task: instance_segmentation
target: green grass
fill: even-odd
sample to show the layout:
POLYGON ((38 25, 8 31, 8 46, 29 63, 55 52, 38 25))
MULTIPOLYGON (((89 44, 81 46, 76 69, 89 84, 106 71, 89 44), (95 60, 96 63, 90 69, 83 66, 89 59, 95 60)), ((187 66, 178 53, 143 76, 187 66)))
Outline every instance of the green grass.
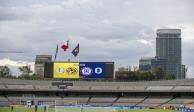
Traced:
MULTIPOLYGON (((14 110, 12 112, 34 112, 34 108, 14 108, 14 110)), ((11 110, 10 108, 0 108, 0 112, 11 112, 11 110)), ((39 108, 37 112, 44 112, 43 108, 39 108)), ((54 109, 49 109, 49 112, 54 112, 54 109)))
POLYGON ((156 109, 130 109, 129 111, 129 109, 126 111, 124 110, 120 111, 118 110, 117 112, 179 112, 181 111, 170 110, 156 109))
MULTIPOLYGON (((109 109, 105 108, 84 108, 82 112, 180 112, 178 111, 169 110, 153 109, 113 109, 107 108, 109 109)), ((12 112, 34 112, 34 108, 14 108, 14 110, 12 112)), ((79 108, 66 108, 63 110, 57 112, 81 112, 81 109, 79 108)), ((0 112, 11 112, 11 111, 10 108, 0 108, 0 112)), ((55 112, 53 108, 49 108, 48 112, 55 112)), ((38 111, 39 112, 44 112, 43 108, 39 108, 38 111)))

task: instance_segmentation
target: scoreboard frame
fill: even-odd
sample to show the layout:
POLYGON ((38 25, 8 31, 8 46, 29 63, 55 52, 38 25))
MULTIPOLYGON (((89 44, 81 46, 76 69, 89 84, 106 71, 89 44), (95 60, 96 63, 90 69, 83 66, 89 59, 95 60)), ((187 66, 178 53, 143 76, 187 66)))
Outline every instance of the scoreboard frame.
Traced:
MULTIPOLYGON (((57 61, 53 62, 45 62, 44 65, 44 78, 48 78, 61 79, 114 79, 114 62, 71 62, 63 61, 57 61), (72 69, 69 70, 74 71, 72 70, 76 69, 78 73, 79 72, 79 77, 76 75, 75 77, 73 76, 63 76, 67 74, 63 73, 66 71, 68 67, 72 69), (64 70, 60 71, 59 69, 59 72, 61 72, 61 75, 56 75, 56 69, 55 67, 57 64, 61 66, 63 66, 64 70), (88 75, 84 77, 83 75, 83 71, 79 71, 81 70, 83 70, 83 65, 81 64, 85 64, 88 66, 85 66, 84 70, 86 71, 89 70, 88 75), (75 66, 71 66, 67 64, 79 64, 79 66, 77 69, 75 66), (92 73, 91 72, 90 77, 89 74, 91 71, 92 73), (94 70, 97 69, 97 71, 94 70), (102 67, 102 72, 101 70, 102 67), (97 72, 99 73, 96 73, 97 72), (60 77, 61 76, 63 77, 60 77)), ((76 74, 71 74, 71 75, 75 75, 76 74)), ((87 75, 87 73, 84 74, 87 75)))

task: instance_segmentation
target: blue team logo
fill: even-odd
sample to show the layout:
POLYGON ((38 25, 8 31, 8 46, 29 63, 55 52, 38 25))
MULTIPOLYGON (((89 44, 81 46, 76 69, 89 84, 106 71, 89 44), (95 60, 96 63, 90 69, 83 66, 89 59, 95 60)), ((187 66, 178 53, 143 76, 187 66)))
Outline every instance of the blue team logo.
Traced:
POLYGON ((92 74, 92 69, 88 67, 84 67, 81 69, 81 73, 86 76, 88 76, 92 74))

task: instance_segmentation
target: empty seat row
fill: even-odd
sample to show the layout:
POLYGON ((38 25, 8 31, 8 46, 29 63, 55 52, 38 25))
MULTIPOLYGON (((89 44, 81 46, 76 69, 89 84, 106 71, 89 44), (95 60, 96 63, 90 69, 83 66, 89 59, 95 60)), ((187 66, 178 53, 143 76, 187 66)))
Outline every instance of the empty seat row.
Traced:
POLYGON ((145 98, 143 97, 120 97, 117 101, 116 103, 137 103, 143 100, 145 98))
POLYGON ((64 97, 63 100, 66 101, 70 101, 79 103, 84 104, 86 104, 89 98, 90 97, 64 97))
POLYGON ((172 97, 149 97, 142 102, 144 103, 148 103, 148 104, 152 103, 156 104, 154 103, 159 104, 164 103, 172 99, 172 97))
POLYGON ((188 98, 184 97, 186 98, 183 97, 181 98, 176 98, 172 100, 169 102, 167 103, 170 104, 186 104, 193 103, 194 102, 194 98, 186 97, 188 98))
POLYGON ((117 98, 115 97, 92 97, 90 101, 90 102, 99 103, 106 103, 104 102, 109 103, 115 102, 113 101, 117 98))

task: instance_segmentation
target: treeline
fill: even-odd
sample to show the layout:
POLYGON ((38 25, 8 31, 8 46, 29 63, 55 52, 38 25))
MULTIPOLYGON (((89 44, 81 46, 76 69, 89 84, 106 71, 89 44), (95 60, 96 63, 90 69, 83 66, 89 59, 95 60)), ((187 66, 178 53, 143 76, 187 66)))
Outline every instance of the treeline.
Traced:
POLYGON ((26 66, 18 67, 19 72, 20 70, 20 75, 18 76, 13 75, 9 67, 7 66, 1 66, 0 69, 0 78, 9 78, 18 79, 22 79, 33 80, 44 79, 43 76, 35 74, 32 74, 32 71, 31 71, 29 66, 26 66))
POLYGON ((134 71, 117 71, 115 72, 116 80, 129 81, 146 81, 161 80, 170 80, 175 79, 175 76, 170 74, 166 74, 161 68, 156 68, 151 71, 153 72, 148 71, 150 72, 134 71))
MULTIPOLYGON (((166 74, 163 70, 159 68, 155 68, 152 72, 148 72, 134 71, 116 71, 115 74, 115 80, 109 79, 65 79, 68 80, 77 80, 94 81, 145 81, 162 80, 170 80, 175 79, 175 77, 174 75, 166 74)), ((18 68, 19 72, 20 70, 20 75, 18 76, 12 75, 12 73, 9 67, 5 66, 1 66, 0 69, 0 78, 11 78, 18 79, 35 80, 57 80, 55 79, 45 79, 42 75, 34 74, 33 75, 32 71, 31 71, 29 66, 23 66, 18 68)))

